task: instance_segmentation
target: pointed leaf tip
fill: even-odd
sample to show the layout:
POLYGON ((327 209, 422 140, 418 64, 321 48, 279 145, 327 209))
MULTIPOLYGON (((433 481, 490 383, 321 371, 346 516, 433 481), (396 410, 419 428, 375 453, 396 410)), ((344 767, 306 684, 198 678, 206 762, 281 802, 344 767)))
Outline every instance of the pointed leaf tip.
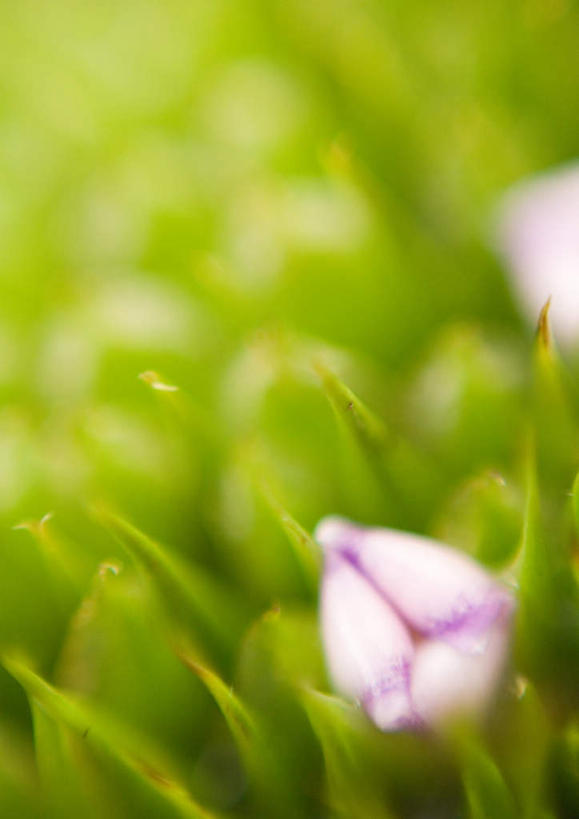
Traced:
POLYGON ((150 579, 164 604, 166 611, 179 634, 190 635, 197 645, 198 640, 218 661, 223 661, 244 627, 245 614, 239 602, 230 591, 224 588, 203 568, 184 561, 177 555, 173 554, 123 518, 105 507, 95 508, 97 519, 115 538, 150 579))
POLYGON ((159 374, 151 370, 142 372, 138 375, 138 379, 142 381, 154 390, 165 392, 176 392, 180 389, 178 386, 170 384, 164 381, 159 374))
POLYGON ((320 361, 314 361, 314 367, 322 383, 322 388, 338 417, 342 420, 358 442, 373 456, 378 456, 382 454, 388 439, 388 434, 384 423, 359 399, 357 395, 320 361))
POLYGON ((258 487, 261 494, 287 538, 294 551, 309 589, 315 593, 318 587, 321 561, 320 549, 311 534, 284 508, 264 482, 260 481, 258 487))
POLYGON ((517 813, 512 795, 505 782, 498 766, 482 746, 471 741, 463 747, 463 780, 471 819, 492 819, 499 816, 509 819, 515 819, 517 813))
POLYGON ((248 746, 255 734, 255 722, 239 698, 233 691, 217 674, 187 654, 180 653, 179 658, 187 668, 197 676, 205 686, 213 698, 226 721, 235 740, 242 753, 247 753, 248 746))
POLYGON ((537 325, 537 340, 544 350, 551 350, 553 346, 553 341, 550 323, 549 314, 552 298, 550 295, 549 297, 543 306, 540 312, 537 325))

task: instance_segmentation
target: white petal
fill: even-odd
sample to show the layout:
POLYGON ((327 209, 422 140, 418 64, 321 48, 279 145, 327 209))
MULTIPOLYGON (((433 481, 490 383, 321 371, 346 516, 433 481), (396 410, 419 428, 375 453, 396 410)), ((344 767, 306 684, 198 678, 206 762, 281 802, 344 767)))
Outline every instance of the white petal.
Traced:
POLYGON ((498 620, 489 631, 486 650, 480 655, 467 654, 442 641, 425 641, 416 650, 411 689, 413 705, 423 721, 432 726, 436 726, 453 716, 464 714, 475 715, 482 712, 494 693, 503 671, 509 642, 508 632, 498 620))
POLYGON ((369 715, 382 730, 393 730, 417 722, 411 706, 409 691, 413 646, 407 630, 389 606, 349 562, 338 555, 329 555, 326 559, 321 596, 322 637, 331 677, 336 688, 345 695, 359 700, 369 715))
POLYGON ((536 322, 540 310, 548 298, 552 297, 550 316, 556 334, 565 344, 579 343, 579 165, 576 164, 519 184, 506 194, 500 210, 498 224, 500 248, 513 274, 514 283, 532 321, 536 322))
POLYGON ((319 525, 316 536, 328 552, 336 552, 347 556, 407 624, 424 636, 443 640, 466 652, 477 654, 485 651, 489 630, 493 623, 513 610, 513 602, 510 593, 467 555, 430 539, 389 529, 367 529, 336 518, 328 518, 319 525))

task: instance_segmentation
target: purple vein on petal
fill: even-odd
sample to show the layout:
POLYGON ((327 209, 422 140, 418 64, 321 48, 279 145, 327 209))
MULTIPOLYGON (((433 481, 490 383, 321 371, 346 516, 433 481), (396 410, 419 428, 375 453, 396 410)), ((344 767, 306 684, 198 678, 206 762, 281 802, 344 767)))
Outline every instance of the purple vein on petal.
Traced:
POLYGON ((403 657, 394 659, 388 671, 364 691, 360 699, 363 708, 382 729, 392 731, 424 728, 423 721, 413 707, 411 692, 411 664, 403 657))
MULTIPOLYGON (((364 530, 347 522, 342 523, 334 522, 330 531, 330 547, 326 554, 335 557, 339 556, 350 564, 388 604, 407 627, 417 631, 422 636, 431 639, 440 639, 451 644, 460 651, 473 654, 484 653, 487 644, 488 630, 497 619, 507 619, 512 612, 514 603, 507 591, 496 584, 492 582, 483 598, 475 601, 469 599, 466 594, 459 594, 446 617, 438 618, 431 616, 420 625, 411 621, 394 599, 363 565, 360 555, 365 535, 364 530)), ((334 561, 328 559, 326 564, 329 569, 334 561)))
POLYGON ((427 637, 441 639, 450 643, 463 652, 476 654, 484 652, 488 639, 488 632, 493 623, 499 619, 506 619, 512 611, 513 604, 508 594, 501 589, 492 589, 481 603, 475 604, 464 599, 459 599, 449 618, 439 620, 432 618, 424 633, 427 637))

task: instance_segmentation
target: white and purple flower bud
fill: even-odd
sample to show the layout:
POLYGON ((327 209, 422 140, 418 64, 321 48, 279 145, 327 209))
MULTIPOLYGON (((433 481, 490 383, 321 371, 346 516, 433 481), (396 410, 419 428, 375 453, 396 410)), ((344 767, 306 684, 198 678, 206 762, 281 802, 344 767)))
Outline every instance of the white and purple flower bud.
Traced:
POLYGON ((507 655, 514 600, 510 592, 468 556, 427 538, 393 530, 361 527, 335 516, 322 520, 314 535, 325 551, 321 598, 322 637, 331 679, 339 692, 360 702, 379 729, 390 730, 439 724, 452 714, 481 712, 498 685, 507 655))
POLYGON ((579 342, 579 164, 574 164, 517 184, 508 191, 499 208, 497 229, 500 250, 513 274, 513 280, 519 296, 532 321, 536 321, 542 307, 551 296, 550 319, 557 335, 565 345, 572 346, 579 342))

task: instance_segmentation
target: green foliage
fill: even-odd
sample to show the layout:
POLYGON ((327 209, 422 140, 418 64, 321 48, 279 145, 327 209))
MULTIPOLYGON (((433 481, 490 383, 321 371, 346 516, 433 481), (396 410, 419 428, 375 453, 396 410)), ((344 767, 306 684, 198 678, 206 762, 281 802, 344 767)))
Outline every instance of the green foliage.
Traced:
POLYGON ((122 819, 170 817, 457 819, 570 819, 579 815, 578 773, 579 605, 579 361, 576 350, 560 351, 545 306, 534 342, 487 240, 495 202, 512 182, 576 155, 576 80, 579 69, 579 12, 574 2, 465 3, 383 0, 84 0, 3 2, 0 41, 0 756, 0 819, 122 819), (440 537, 503 575, 517 588, 518 610, 511 665, 487 721, 442 735, 380 735, 357 706, 334 695, 325 673, 316 608, 322 560, 312 534, 318 520, 329 513, 440 537))
POLYGON ((495 816, 503 816, 507 819, 517 815, 513 800, 496 765, 480 747, 467 749, 463 759, 465 790, 472 819, 490 819, 495 816))
POLYGON ((201 818, 210 814, 198 807, 184 789, 165 775, 158 763, 159 753, 148 749, 142 738, 135 739, 123 728, 118 728, 108 719, 95 714, 70 699, 49 685, 20 661, 5 657, 3 664, 25 689, 31 701, 35 723, 35 733, 40 770, 46 779, 47 790, 51 791, 56 800, 56 815, 72 815, 91 800, 88 792, 81 793, 83 772, 76 759, 78 751, 68 732, 82 738, 95 754, 99 763, 107 772, 111 769, 111 780, 120 785, 120 793, 116 801, 121 807, 119 815, 130 815, 137 809, 140 815, 201 818), (52 751, 58 752, 55 759, 52 751), (64 775, 67 769, 70 776, 64 775))
POLYGON ((191 631, 202 644, 198 649, 202 651, 206 642, 210 644, 206 650, 221 656, 236 643, 245 623, 240 608, 236 607, 231 593, 220 589, 212 579, 190 565, 185 565, 133 526, 117 516, 100 510, 99 516, 126 549, 130 556, 142 567, 158 591, 176 630, 184 631, 183 639, 187 640, 187 632, 191 631), (190 628, 187 624, 190 618, 193 624, 190 628))

